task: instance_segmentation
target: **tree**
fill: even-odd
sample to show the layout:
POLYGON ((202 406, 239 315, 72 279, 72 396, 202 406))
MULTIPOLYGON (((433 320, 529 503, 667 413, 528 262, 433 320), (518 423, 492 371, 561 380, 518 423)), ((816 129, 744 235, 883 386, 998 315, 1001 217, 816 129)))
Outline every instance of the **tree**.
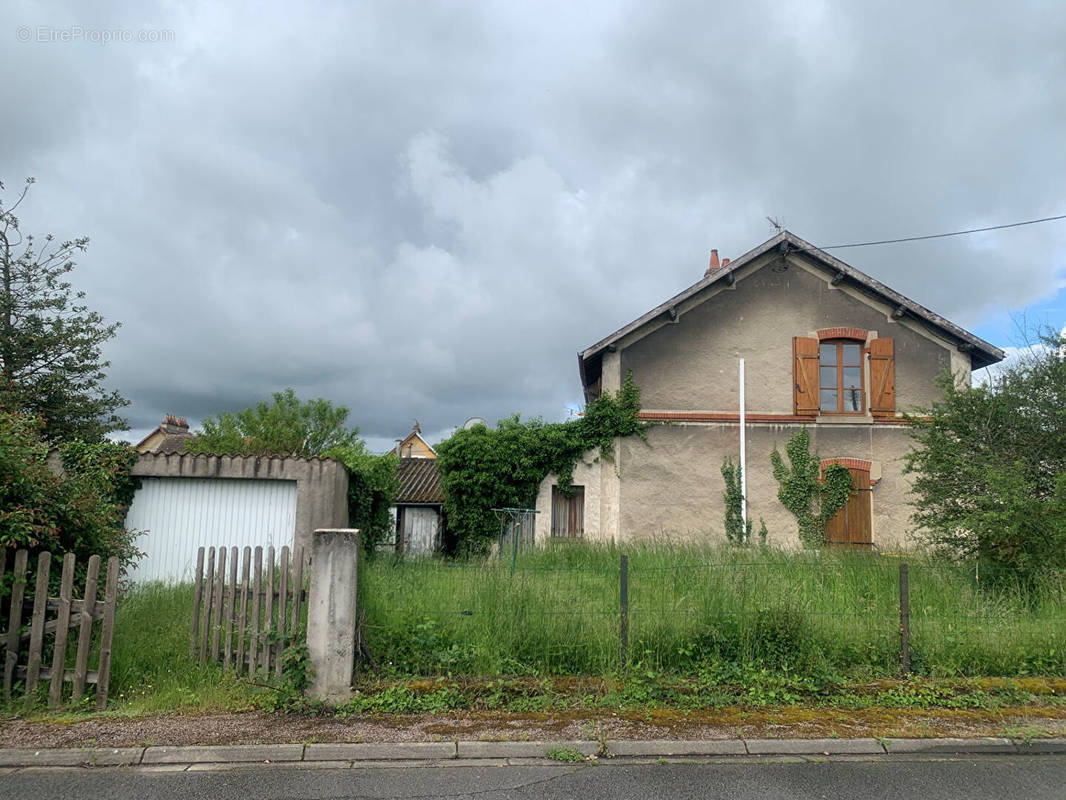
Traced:
POLYGON ((186 451, 195 453, 293 456, 306 458, 325 457, 330 450, 360 442, 358 428, 345 427, 349 411, 345 406, 334 407, 330 401, 320 398, 304 402, 297 397, 293 389, 289 388, 272 394, 272 403, 264 401, 234 414, 228 411, 203 420, 202 429, 186 446, 186 451))
POLYGON ((44 420, 41 436, 53 443, 71 440, 100 441, 107 432, 126 428, 126 421, 115 412, 129 403, 116 392, 104 389, 105 371, 111 364, 101 357, 100 347, 114 336, 120 323, 106 323, 102 316, 83 305, 84 292, 75 292, 65 277, 76 266, 72 256, 88 247, 87 237, 58 243, 50 233, 39 248, 33 235, 23 235, 16 212, 34 181, 30 178, 10 209, 0 205, 0 406, 44 420))
POLYGON ((272 395, 272 403, 264 401, 236 413, 223 412, 216 418, 208 417, 203 421, 201 431, 186 444, 186 452, 227 455, 273 455, 309 458, 333 458, 345 464, 349 478, 348 498, 349 524, 361 530, 361 542, 369 555, 392 529, 388 510, 398 491, 396 472, 398 460, 394 454, 376 455, 368 450, 356 427, 346 427, 349 409, 321 398, 302 402, 291 387, 272 395))
POLYGON ((985 385, 963 386, 947 374, 941 378, 943 401, 910 418, 911 434, 916 446, 906 457, 906 471, 913 476, 914 520, 931 546, 956 559, 974 559, 997 568, 985 574, 1030 580, 1045 568, 1066 568, 1066 361, 1063 357, 1063 338, 1048 332, 1012 366, 1003 369, 985 385))
POLYGON ((771 454, 772 472, 779 485, 778 499, 796 517, 800 541, 807 547, 817 547, 826 544, 826 524, 848 501, 852 485, 850 471, 841 465, 833 464, 827 467, 822 477, 819 455, 810 453, 810 436, 808 428, 803 428, 785 444, 789 461, 788 466, 775 446, 771 454))

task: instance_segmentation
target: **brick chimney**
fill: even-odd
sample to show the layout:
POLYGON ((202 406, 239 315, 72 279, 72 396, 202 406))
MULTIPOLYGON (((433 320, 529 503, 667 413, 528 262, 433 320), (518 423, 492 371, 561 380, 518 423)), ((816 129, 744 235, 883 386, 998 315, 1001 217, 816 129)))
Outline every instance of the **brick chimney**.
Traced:
POLYGON ((709 261, 709 265, 705 273, 705 277, 713 274, 721 269, 725 268, 730 262, 730 258, 725 258, 720 261, 717 249, 712 249, 709 261))
POLYGON ((164 418, 160 427, 164 434, 175 434, 180 435, 185 434, 189 434, 189 427, 185 418, 175 416, 168 414, 164 418))

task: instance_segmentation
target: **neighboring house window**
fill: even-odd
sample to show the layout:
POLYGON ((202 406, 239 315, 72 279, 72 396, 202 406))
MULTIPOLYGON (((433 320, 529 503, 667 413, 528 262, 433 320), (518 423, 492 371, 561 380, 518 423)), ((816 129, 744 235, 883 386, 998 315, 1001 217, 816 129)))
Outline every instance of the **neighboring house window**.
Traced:
POLYGON ((823 413, 863 413, 865 409, 865 396, 863 374, 862 344, 854 341, 821 341, 819 347, 819 410, 823 413))
POLYGON ((563 493, 558 486, 552 486, 552 508, 551 533, 552 537, 569 538, 582 538, 584 531, 584 486, 572 486, 570 496, 563 493))
POLYGON ((797 337, 793 338, 794 382, 794 413, 803 416, 842 414, 862 415, 868 410, 875 416, 895 416, 894 380, 895 376, 894 346, 892 338, 882 337, 870 340, 868 347, 859 338, 848 338, 851 329, 837 328, 819 332, 819 338, 797 337), (870 359, 868 372, 863 362, 867 355, 870 359))

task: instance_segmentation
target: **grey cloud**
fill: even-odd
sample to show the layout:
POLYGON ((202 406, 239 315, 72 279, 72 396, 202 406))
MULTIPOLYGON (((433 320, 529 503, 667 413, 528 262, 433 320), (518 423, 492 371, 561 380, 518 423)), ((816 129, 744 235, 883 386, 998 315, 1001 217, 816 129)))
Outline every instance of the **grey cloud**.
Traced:
MULTIPOLYGON (((932 4, 747 3, 716 7, 694 2, 513 5, 429 2, 288 5, 118 4, 100 17, 80 3, 15 3, 12 23, 173 29, 169 44, 10 44, 0 49, 0 62, 20 77, 0 87, 4 107, 21 109, 0 130, 0 175, 11 186, 30 173, 40 180, 22 218, 35 230, 93 237, 74 277, 96 309, 125 324, 109 350, 112 383, 132 400, 131 426, 146 430, 168 411, 191 418, 243 407, 284 386, 351 406, 353 421, 381 447, 409 431, 412 416, 441 435, 474 414, 493 420, 516 411, 556 419, 581 399, 573 354, 701 277, 710 247, 735 256, 770 236, 765 214, 781 216, 791 230, 819 245, 936 232, 1062 212, 1061 178, 1066 172, 1065 19, 1055 3, 971 4, 964 13, 932 4)), ((913 245, 837 251, 845 260, 965 326, 1022 306, 1062 286, 1066 228, 1048 226, 913 245)))

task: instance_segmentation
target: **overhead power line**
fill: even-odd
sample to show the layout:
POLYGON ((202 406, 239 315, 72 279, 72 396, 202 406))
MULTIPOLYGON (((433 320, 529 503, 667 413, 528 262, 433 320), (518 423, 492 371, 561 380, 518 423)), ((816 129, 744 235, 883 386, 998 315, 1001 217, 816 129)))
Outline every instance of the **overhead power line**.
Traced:
POLYGON ((842 244, 812 248, 824 250, 851 248, 908 242, 936 239, 1011 228, 1066 219, 1066 214, 1012 223, 950 232, 934 234, 856 243, 842 244))

